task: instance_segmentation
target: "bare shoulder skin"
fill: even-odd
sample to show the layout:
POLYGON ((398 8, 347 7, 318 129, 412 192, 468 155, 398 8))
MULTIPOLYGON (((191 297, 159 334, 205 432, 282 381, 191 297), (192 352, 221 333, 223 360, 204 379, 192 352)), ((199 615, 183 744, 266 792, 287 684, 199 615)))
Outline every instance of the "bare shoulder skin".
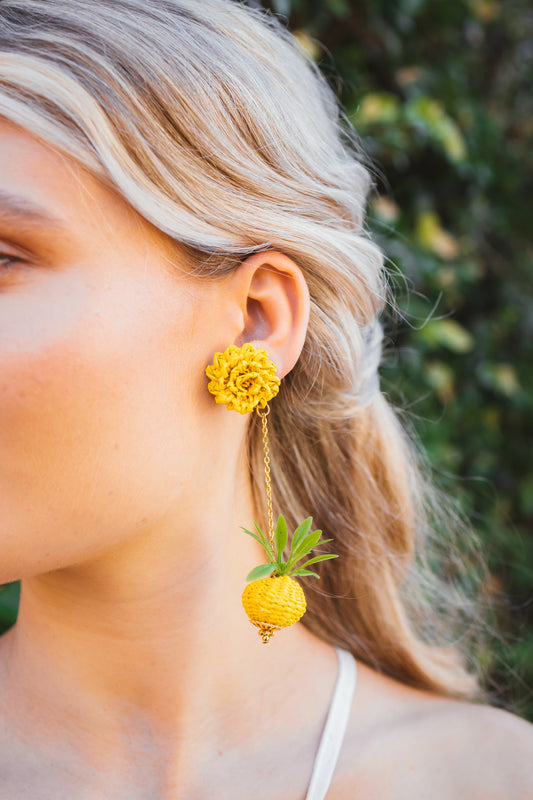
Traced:
POLYGON ((353 704, 350 727, 339 762, 331 797, 337 800, 360 797, 370 800, 406 800, 430 798, 434 800, 503 800, 511 797, 515 800, 526 800, 533 796, 533 726, 510 713, 487 706, 454 701, 410 688, 359 665, 359 682, 353 704))

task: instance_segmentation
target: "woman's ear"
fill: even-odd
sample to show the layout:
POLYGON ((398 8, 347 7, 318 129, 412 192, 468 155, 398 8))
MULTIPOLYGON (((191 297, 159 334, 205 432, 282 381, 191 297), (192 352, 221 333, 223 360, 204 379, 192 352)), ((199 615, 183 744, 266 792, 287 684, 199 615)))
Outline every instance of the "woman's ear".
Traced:
POLYGON ((238 304, 241 329, 233 342, 239 346, 249 341, 256 347, 265 349, 278 368, 279 377, 283 377, 293 368, 301 352, 305 340, 309 318, 310 304, 309 290, 301 269, 292 259, 277 251, 266 251, 247 257, 231 275, 230 286, 232 301, 238 304))

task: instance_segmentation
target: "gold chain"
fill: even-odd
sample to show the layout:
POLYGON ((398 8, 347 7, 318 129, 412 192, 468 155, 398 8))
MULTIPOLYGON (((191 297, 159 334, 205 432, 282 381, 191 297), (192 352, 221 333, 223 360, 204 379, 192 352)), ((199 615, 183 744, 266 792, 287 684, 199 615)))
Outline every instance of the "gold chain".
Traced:
POLYGON ((257 409, 257 412, 261 418, 262 426, 262 435, 264 455, 265 479, 267 505, 268 523, 268 535, 271 546, 275 549, 274 529, 273 520, 272 493, 271 487, 269 447, 268 442, 268 432, 267 417, 270 412, 268 402, 262 412, 257 409))

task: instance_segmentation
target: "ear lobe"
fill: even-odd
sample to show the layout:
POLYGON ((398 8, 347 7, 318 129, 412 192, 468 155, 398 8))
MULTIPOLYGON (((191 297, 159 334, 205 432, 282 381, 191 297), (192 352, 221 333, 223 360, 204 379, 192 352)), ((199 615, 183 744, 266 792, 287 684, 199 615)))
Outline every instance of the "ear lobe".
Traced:
POLYGON ((256 347, 265 349, 278 368, 278 373, 281 378, 293 368, 301 352, 305 340, 309 318, 310 302, 308 286, 301 270, 292 259, 276 251, 267 251, 252 255, 243 261, 232 276, 234 297, 240 305, 243 325, 235 343, 239 345, 250 342, 256 347))

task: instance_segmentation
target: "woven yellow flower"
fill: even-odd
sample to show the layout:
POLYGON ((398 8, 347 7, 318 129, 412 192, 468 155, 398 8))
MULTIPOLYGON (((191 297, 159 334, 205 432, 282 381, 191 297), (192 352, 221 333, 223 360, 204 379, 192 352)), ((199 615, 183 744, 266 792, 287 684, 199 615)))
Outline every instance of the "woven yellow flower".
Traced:
POLYGON ((276 375, 276 367, 264 349, 256 349, 251 343, 245 343, 241 348, 231 344, 223 353, 217 352, 214 357, 213 363, 206 368, 206 374, 209 379, 208 389, 214 396, 217 403, 226 405, 228 409, 244 414, 251 412, 256 407, 263 409, 271 399, 277 395, 279 390, 280 380, 276 375))

